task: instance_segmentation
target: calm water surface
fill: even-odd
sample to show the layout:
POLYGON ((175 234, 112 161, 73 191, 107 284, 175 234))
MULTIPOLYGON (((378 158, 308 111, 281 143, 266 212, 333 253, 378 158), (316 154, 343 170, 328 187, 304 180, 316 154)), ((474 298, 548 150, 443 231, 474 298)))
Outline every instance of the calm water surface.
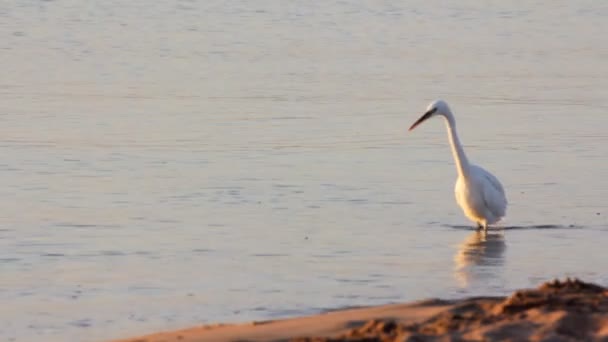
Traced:
POLYGON ((444 1, 440 7, 424 1, 309 2, 305 1, 177 1, 152 4, 148 1, 9 1, 0 8, 0 196, 0 341, 96 341, 208 322, 265 319, 313 313, 324 309, 438 297, 505 294, 516 288, 534 286, 552 277, 575 276, 608 285, 605 272, 608 238, 608 133, 608 45, 602 43, 608 30, 608 5, 600 1, 561 1, 513 2, 444 1), (500 177, 511 201, 504 229, 482 235, 470 229, 453 197, 455 172, 441 120, 431 120, 410 134, 405 131, 433 98, 442 97, 452 104, 469 157, 500 177))

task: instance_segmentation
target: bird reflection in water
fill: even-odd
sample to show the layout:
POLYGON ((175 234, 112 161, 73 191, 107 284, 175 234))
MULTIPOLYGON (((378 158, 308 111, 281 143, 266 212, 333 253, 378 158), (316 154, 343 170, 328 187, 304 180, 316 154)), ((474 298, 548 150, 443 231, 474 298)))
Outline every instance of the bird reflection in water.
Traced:
POLYGON ((485 282, 494 280, 498 280, 497 274, 500 266, 504 264, 504 252, 506 248, 503 232, 490 232, 478 230, 471 234, 459 247, 454 259, 455 263, 455 276, 457 280, 462 287, 468 287, 478 282, 485 282))

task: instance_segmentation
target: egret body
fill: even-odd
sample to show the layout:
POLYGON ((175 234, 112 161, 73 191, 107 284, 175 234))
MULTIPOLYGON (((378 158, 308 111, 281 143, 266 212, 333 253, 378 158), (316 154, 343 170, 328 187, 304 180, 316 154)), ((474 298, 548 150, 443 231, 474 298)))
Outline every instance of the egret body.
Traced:
POLYGON ((470 163, 467 158, 457 134, 455 118, 447 103, 441 100, 436 100, 429 104, 426 111, 409 129, 410 131, 429 118, 436 116, 442 116, 445 120, 447 128, 448 137, 458 176, 455 186, 455 193, 456 201, 463 211, 465 216, 477 224, 479 228, 487 229, 488 225, 498 222, 506 213, 507 201, 503 187, 496 177, 481 167, 470 163))

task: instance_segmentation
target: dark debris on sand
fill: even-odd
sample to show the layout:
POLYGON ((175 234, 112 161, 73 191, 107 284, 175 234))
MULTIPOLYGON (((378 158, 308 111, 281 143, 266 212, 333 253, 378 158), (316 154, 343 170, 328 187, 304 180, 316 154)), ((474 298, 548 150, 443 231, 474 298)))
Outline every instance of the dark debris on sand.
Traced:
POLYGON ((564 281, 555 280, 544 284, 536 289, 518 291, 506 298, 491 298, 463 300, 453 307, 426 320, 415 324, 402 324, 394 320, 371 320, 355 328, 340 336, 329 338, 306 337, 291 340, 295 342, 359 342, 420 341, 608 341, 608 290, 600 286, 569 278, 564 281))

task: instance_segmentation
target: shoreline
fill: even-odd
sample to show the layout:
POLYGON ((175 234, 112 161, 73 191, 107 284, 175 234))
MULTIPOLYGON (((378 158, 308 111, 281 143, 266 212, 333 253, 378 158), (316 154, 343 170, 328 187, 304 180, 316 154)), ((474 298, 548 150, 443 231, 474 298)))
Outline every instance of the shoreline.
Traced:
POLYGON ((608 288, 574 279, 548 281, 534 289, 519 290, 506 297, 473 297, 457 300, 431 299, 401 304, 393 304, 332 311, 309 316, 265 321, 255 321, 246 323, 205 325, 178 330, 116 340, 111 342, 166 342, 170 341, 191 342, 264 341, 333 341, 433 341, 438 339, 479 340, 506 340, 510 339, 534 341, 608 340, 608 288))

